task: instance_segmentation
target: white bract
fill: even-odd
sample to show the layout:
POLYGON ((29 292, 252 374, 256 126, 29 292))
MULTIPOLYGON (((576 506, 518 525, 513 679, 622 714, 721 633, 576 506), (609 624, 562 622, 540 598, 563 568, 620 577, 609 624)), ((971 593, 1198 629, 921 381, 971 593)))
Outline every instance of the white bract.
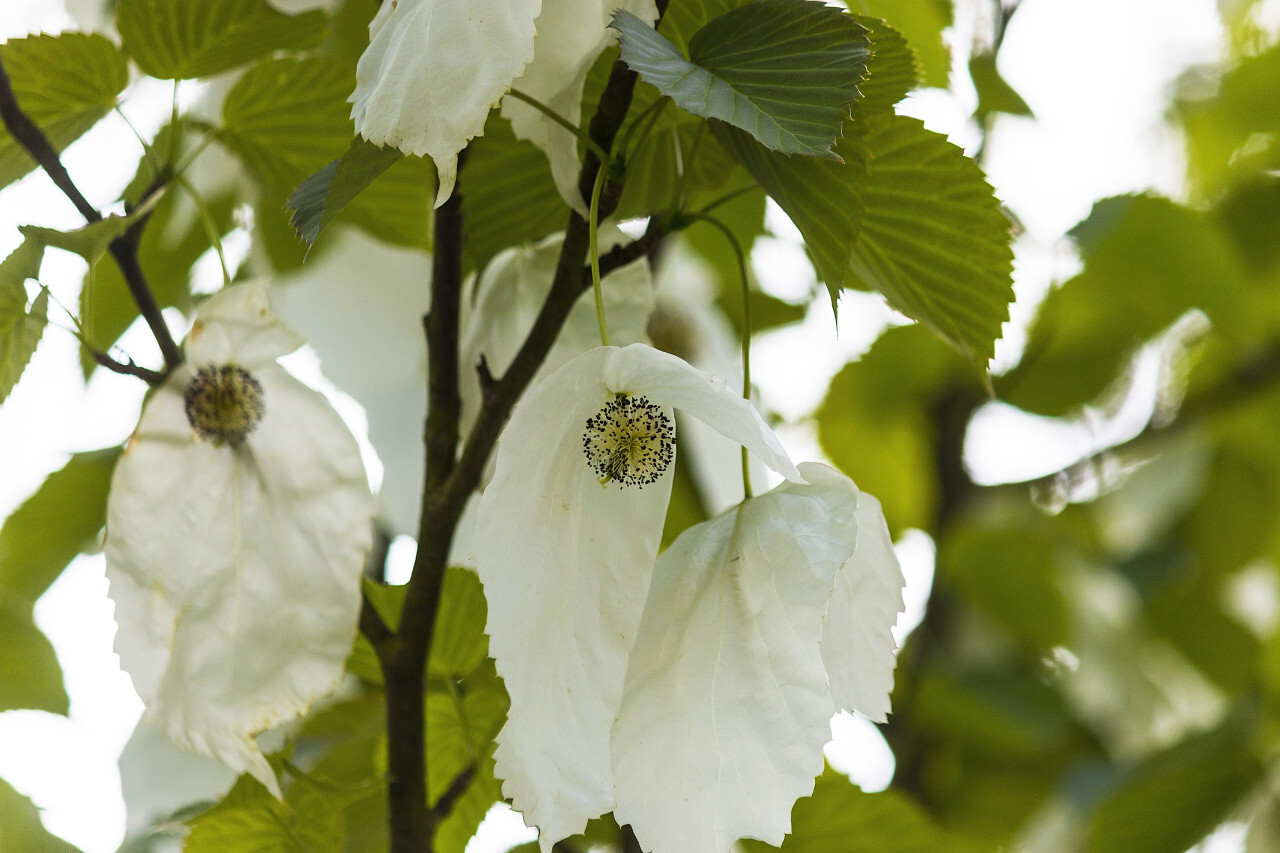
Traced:
POLYGON ((810 794, 823 766, 823 746, 830 738, 830 719, 837 710, 858 710, 883 719, 895 661, 889 629, 902 607, 902 578, 877 501, 859 491, 847 477, 822 464, 804 463, 799 467, 808 484, 785 483, 685 532, 659 557, 629 665, 620 711, 611 735, 617 821, 630 824, 644 850, 727 853, 738 838, 751 836, 779 846, 790 827, 790 811, 797 798, 810 794))
POLYGON ((649 346, 634 345, 623 348, 599 347, 573 359, 532 389, 516 409, 498 444, 495 474, 480 500, 476 559, 489 606, 490 649, 512 699, 508 720, 498 738, 497 773, 516 808, 540 828, 542 849, 583 829, 588 820, 615 808, 610 731, 620 711, 627 666, 649 589, 672 483, 672 469, 653 460, 669 458, 669 428, 673 408, 697 418, 748 448, 790 481, 804 482, 776 438, 754 409, 723 382, 649 346), (642 436, 633 429, 640 420, 656 427, 642 436))
POLYGON ((534 56, 535 21, 541 10, 543 0, 386 0, 370 25, 370 44, 358 62, 356 88, 351 98, 356 131, 371 142, 395 147, 409 154, 430 156, 436 166, 439 182, 437 207, 451 196, 456 179, 458 154, 471 138, 482 133, 488 110, 497 103, 534 56))
POLYGON ((201 307, 185 343, 186 364, 154 393, 114 473, 109 497, 105 554, 118 625, 116 648, 155 726, 181 748, 219 759, 237 772, 248 772, 279 796, 276 778, 254 741, 254 735, 299 715, 337 686, 354 639, 360 602, 359 580, 371 542, 372 499, 356 441, 324 397, 290 376, 275 360, 301 346, 302 339, 270 313, 262 287, 246 283, 220 290, 201 307), (243 398, 253 401, 248 419, 234 409, 243 398))

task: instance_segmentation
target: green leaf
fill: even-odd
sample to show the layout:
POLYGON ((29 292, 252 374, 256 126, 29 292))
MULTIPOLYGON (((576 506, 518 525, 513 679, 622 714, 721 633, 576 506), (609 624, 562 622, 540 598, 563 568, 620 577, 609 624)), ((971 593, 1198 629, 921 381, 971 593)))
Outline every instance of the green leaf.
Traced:
POLYGON ((49 833, 42 824, 37 807, 26 797, 20 794, 4 781, 0 779, 0 850, 28 853, 79 853, 78 848, 49 833))
POLYGON ((61 668, 52 645, 34 622, 31 602, 0 589, 0 712, 17 709, 31 709, 64 715, 69 711, 69 699, 64 686, 61 668))
POLYGON ((995 53, 973 53, 969 61, 969 72, 978 96, 978 103, 974 116, 980 122, 984 122, 992 113, 999 112, 1033 118, 1033 113, 1023 99, 1002 77, 997 67, 995 53))
MULTIPOLYGON (((102 35, 69 32, 58 35, 38 35, 9 40, 0 46, 0 54, 10 78, 18 105, 45 134, 59 153, 89 129, 111 109, 128 81, 128 70, 124 56, 118 48, 102 35)), ((34 170, 36 163, 0 124, 0 188, 34 170)))
POLYGON ((481 761, 472 782, 462 796, 454 804, 452 811, 438 826, 434 840, 436 853, 464 853, 466 846, 493 805, 503 800, 501 786, 494 774, 494 763, 491 754, 481 761))
POLYGON ((333 222, 339 212, 404 155, 394 148, 382 148, 361 138, 351 141, 350 148, 342 156, 301 182, 290 196, 287 207, 293 211, 292 223, 299 237, 309 245, 314 244, 321 231, 333 222))
POLYGON ((183 846, 185 853, 320 853, 342 853, 345 846, 345 823, 341 805, 322 795, 316 786, 296 781, 286 792, 284 802, 277 801, 261 784, 244 774, 222 801, 189 822, 191 829, 183 846))
POLYGON ((118 0, 117 24, 124 47, 142 70, 150 76, 165 79, 186 79, 205 77, 235 68, 279 50, 302 50, 318 46, 326 33, 327 16, 318 10, 296 15, 286 15, 272 8, 266 0, 141 0, 118 0))
POLYGON ((111 475, 120 452, 117 447, 73 455, 62 469, 50 475, 35 493, 7 518, 0 530, 0 590, 34 603, 79 553, 96 547, 106 516, 106 503, 111 475))
POLYGON ((1102 802, 1092 820, 1087 848, 1092 853, 1179 853, 1184 852, 1222 821, 1263 777, 1264 770, 1252 751, 1252 714, 1236 712, 1215 730, 1192 736, 1145 761, 1133 771, 1123 785, 1102 802))
POLYGON ((844 159, 843 163, 807 158, 789 157, 766 149, 747 134, 728 125, 713 122, 710 126, 717 140, 756 180, 789 216, 801 232, 820 278, 826 281, 833 303, 846 276, 851 249, 858 237, 866 205, 868 170, 868 157, 859 137, 849 133, 836 142, 836 151, 844 159))
POLYGON ((855 103, 861 114, 866 115, 889 110, 920 85, 920 74, 913 51, 907 45, 906 41, 900 32, 880 19, 859 15, 854 18, 868 30, 872 54, 867 66, 868 78, 860 87, 863 97, 855 103))
POLYGON ((992 355, 1013 298, 1010 226, 980 168, 942 135, 926 130, 919 120, 895 116, 868 129, 865 143, 871 154, 864 215, 860 235, 852 251, 845 286, 879 291, 896 309, 924 324, 983 367, 992 355))
POLYGON ((0 265, 0 403, 7 397, 19 380, 36 349, 47 322, 48 291, 42 289, 28 311, 25 281, 38 276, 43 254, 39 241, 27 237, 0 265))
MULTIPOLYGON (((338 181, 337 204, 324 204, 335 215, 358 225, 375 236, 399 245, 429 246, 430 210, 434 184, 430 162, 418 157, 393 158, 391 151, 374 154, 376 147, 353 144, 355 134, 346 99, 355 86, 350 67, 325 58, 288 59, 269 60, 249 70, 229 93, 223 107, 223 128, 217 137, 242 160, 271 196, 279 199, 281 205, 303 182, 314 176, 302 196, 309 201, 308 212, 314 216, 316 203, 326 201, 319 193, 326 179, 315 174, 333 168, 328 192, 338 181), (345 168, 340 162, 352 155, 345 168)), ((316 233, 328 223, 321 207, 316 233)))
POLYGON ((691 38, 687 61, 676 45, 629 12, 616 12, 613 26, 621 32, 621 58, 647 81, 693 115, 720 119, 750 133, 756 140, 773 151, 839 160, 833 147, 865 73, 869 52, 865 29, 850 16, 822 3, 791 0, 762 0, 714 18, 691 38))
POLYGON ((427 695, 427 730, 428 802, 434 804, 464 770, 482 759, 505 721, 509 700, 501 679, 497 675, 492 661, 488 661, 483 668, 465 679, 460 687, 451 684, 447 690, 430 690, 427 695))
POLYGON ((39 226, 27 225, 18 226, 25 238, 37 241, 41 246, 58 248, 78 255, 93 265, 105 255, 111 243, 126 232, 136 222, 136 217, 111 214, 104 219, 71 231, 63 231, 39 226))
POLYGON ((924 85, 942 88, 947 88, 951 61, 950 52, 942 37, 943 32, 953 24, 954 9, 952 0, 855 0, 845 0, 852 10, 885 20, 905 37, 907 43, 915 54, 923 77, 924 85))
POLYGON ((1065 415, 1099 396, 1127 365, 1134 352, 1193 307, 1205 311, 1220 334, 1245 340, 1263 329, 1267 316, 1275 317, 1270 295, 1254 304, 1248 298, 1255 291, 1243 259, 1218 224, 1207 215, 1154 196, 1126 196, 1099 201, 1087 219, 1073 230, 1085 260, 1083 271, 1046 296, 1032 325, 1021 365, 995 382, 1001 397, 1029 411, 1052 416, 1065 415))
MULTIPOLYGON (((783 853, 940 853, 956 853, 966 848, 939 828, 924 810, 905 795, 893 790, 870 794, 863 792, 838 773, 828 770, 817 780, 812 796, 797 801, 792 814, 792 831, 781 846, 783 853)), ((756 840, 745 839, 739 843, 749 853, 762 853, 776 848, 756 840)))
POLYGON ((464 215, 464 266, 477 270, 505 248, 535 241, 566 226, 569 210, 556 188, 546 155, 530 141, 515 139, 509 122, 494 110, 489 116, 483 134, 469 144, 467 165, 460 177, 464 215))

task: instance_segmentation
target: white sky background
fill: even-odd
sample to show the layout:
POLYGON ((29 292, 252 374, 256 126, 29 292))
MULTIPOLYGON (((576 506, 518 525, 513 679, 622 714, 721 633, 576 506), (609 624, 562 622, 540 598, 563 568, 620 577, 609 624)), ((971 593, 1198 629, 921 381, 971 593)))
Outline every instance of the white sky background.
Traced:
MULTIPOLYGON (((1028 228, 1017 247, 1015 322, 997 349, 998 365, 1015 362, 1023 338, 1019 326, 1051 282, 1072 272, 1074 260, 1060 238, 1100 197, 1149 188, 1179 197, 1183 171, 1180 145, 1162 123, 1171 82, 1185 66, 1218 58, 1222 37, 1214 0, 1024 0, 1006 37, 999 64, 1005 77, 1030 105, 1038 120, 1001 117, 988 144, 987 167, 992 184, 1028 228)), ((100 556, 78 559, 37 605, 36 620, 54 642, 72 699, 69 719, 31 711, 0 713, 0 775, 43 808, 46 825, 89 853, 113 852, 124 834, 124 818, 116 760, 142 708, 111 651, 112 620, 100 556)), ((51 304, 51 324, 20 386, 0 409, 0 518, 21 503, 71 452, 121 443, 133 427, 144 389, 139 381, 98 371, 86 390, 66 378, 78 375, 76 340, 54 324, 67 324, 51 304)), ((814 408, 831 374, 866 347, 891 314, 877 297, 850 294, 841 304, 842 329, 837 341, 826 299, 817 300, 802 328, 763 336, 753 350, 753 372, 769 404, 788 417, 801 417, 814 408)), ((1032 475, 1085 454, 1100 439, 1085 428, 1034 429, 1028 418, 996 405, 985 410, 968 449, 976 477, 984 483, 1032 475)), ((63 155, 70 173, 93 204, 106 208, 116 198, 141 152, 138 143, 117 116, 111 116, 63 155)), ((17 224, 31 223, 71 229, 84 223, 43 174, 37 172, 0 193, 0 258, 21 242, 17 224)), ((870 789, 884 788, 892 771, 891 758, 873 725, 846 717, 837 726, 843 748, 828 755, 870 789)), ((761 278, 778 295, 803 296, 813 279, 791 228, 774 218, 780 238, 759 243, 752 257, 767 267, 761 278)), ((929 91, 913 98, 905 109, 961 145, 973 147, 977 133, 967 122, 974 98, 929 91)), ((73 25, 58 0, 0 0, 0 39, 73 25)), ((65 305, 74 305, 84 265, 77 258, 52 250, 43 264, 42 279, 65 305)), ((168 85, 149 93, 130 90, 124 110, 144 134, 155 131, 167 112, 168 85)), ((912 620, 916 620, 931 571, 932 543, 922 535, 901 542, 903 562, 916 579, 912 620)), ((816 446, 811 430, 799 426, 783 434, 795 458, 813 458, 816 446)), ((966 52, 973 25, 973 2, 960 0, 957 48, 966 52)), ((126 343, 130 353, 143 363, 156 352, 147 334, 134 334, 126 343)))

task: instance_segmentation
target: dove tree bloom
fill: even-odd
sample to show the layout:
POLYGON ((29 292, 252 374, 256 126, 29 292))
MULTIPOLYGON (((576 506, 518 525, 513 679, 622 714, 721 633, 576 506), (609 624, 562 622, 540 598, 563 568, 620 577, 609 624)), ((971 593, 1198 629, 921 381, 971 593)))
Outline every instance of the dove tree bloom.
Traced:
POLYGON ((155 391, 114 473, 110 489, 105 546, 108 579, 119 627, 115 646, 152 722, 175 744, 194 753, 215 757, 236 771, 250 773, 279 797, 277 778, 255 744, 253 736, 301 714, 338 685, 355 636, 361 571, 371 544, 372 498, 356 441, 324 397, 289 375, 276 361, 304 342, 269 311, 262 286, 240 283, 211 296, 198 311, 185 344, 186 363, 155 391))
MULTIPOLYGON (((820 484, 810 487, 752 406, 717 379, 649 346, 600 347, 572 360, 533 389, 517 407, 498 445, 495 474, 479 502, 477 568, 486 590, 491 651, 512 699, 507 722, 497 740, 496 771, 515 807, 540 828, 542 848, 582 830, 588 820, 624 805, 625 792, 615 784, 618 761, 637 761, 623 726, 644 726, 648 719, 627 712, 627 690, 645 704, 657 695, 633 684, 628 663, 643 643, 642 665, 656 649, 637 632, 664 632, 662 605, 647 604, 670 490, 675 447, 672 410, 681 410, 748 448, 798 490, 747 502, 749 523, 777 539, 793 534, 806 564, 772 580, 753 578, 752 583, 786 583, 797 570, 814 574, 806 604, 812 612, 812 639, 794 658, 812 664, 802 672, 812 699, 801 747, 812 752, 792 775, 806 774, 769 801, 784 821, 792 803, 821 768, 821 746, 829 738, 814 733, 835 712, 820 663, 819 632, 837 573, 855 551, 857 491, 847 479, 817 468, 820 484), (830 533, 820 507, 828 491, 842 495, 843 527, 830 533), (782 511, 795 501, 807 508, 811 527, 801 529, 782 511)), ((882 630, 872 629, 883 644, 877 665, 892 671, 891 613, 882 630)), ((756 649, 742 651, 744 665, 767 666, 756 649)), ((773 564, 762 555, 752 571, 766 573, 773 564)), ((757 629, 746 622, 737 628, 750 634, 757 629)), ((681 550, 670 560, 692 559, 681 550)), ((626 808, 642 807, 634 797, 626 808)), ((677 817, 669 810, 657 820, 677 817)))

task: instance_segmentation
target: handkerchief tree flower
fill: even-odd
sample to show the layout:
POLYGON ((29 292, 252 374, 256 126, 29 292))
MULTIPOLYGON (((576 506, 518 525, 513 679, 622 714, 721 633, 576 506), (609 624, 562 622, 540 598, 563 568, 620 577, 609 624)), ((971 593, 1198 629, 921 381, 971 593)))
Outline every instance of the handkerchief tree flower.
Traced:
MULTIPOLYGON (((903 577, 879 503, 843 473, 817 461, 795 464, 750 380, 754 306, 787 311, 752 285, 750 243, 761 229, 766 195, 795 221, 833 305, 846 285, 877 292, 981 367, 990 356, 1009 299, 1007 227, 977 166, 939 136, 893 108, 917 82, 911 51, 891 24, 813 0, 387 0, 379 5, 217 0, 118 0, 120 46, 100 36, 78 40, 96 74, 73 74, 77 65, 43 39, 0 51, 0 117, 13 138, 67 193, 89 224, 77 231, 24 229, 25 242, 0 266, 0 395, 9 393, 48 319, 48 291, 25 292, 49 247, 77 252, 91 267, 78 312, 68 312, 87 361, 146 383, 151 392, 124 447, 107 448, 95 494, 105 516, 104 558, 116 608, 116 649, 147 709, 148 725, 179 747, 245 774, 215 807, 188 815, 180 831, 190 849, 390 849, 392 853, 460 853, 487 810, 507 800, 538 833, 543 852, 613 816, 612 843, 657 852, 727 853, 741 838, 779 844, 790 829, 793 805, 815 789, 831 719, 840 710, 884 723, 893 679, 903 577), (161 80, 220 79, 228 86, 219 117, 185 117, 149 142, 121 213, 104 218, 76 189, 55 152, 114 103, 134 69, 161 80), (664 245, 717 243, 718 302, 740 323, 740 387, 656 348, 651 266, 662 262, 664 245), (391 470, 376 514, 357 439, 331 404, 277 362, 301 347, 312 323, 322 369, 366 406, 373 446, 391 470), (689 422, 740 450, 741 502, 709 514, 701 495, 689 422), (361 248, 324 274, 327 228, 358 228, 402 248, 395 267, 361 248), (223 147, 253 193, 226 181, 215 194, 199 192, 187 169, 211 146, 223 147), (425 422, 389 427, 378 401, 425 383, 425 422), (158 346, 160 362, 141 365, 112 346, 138 314, 158 346), (406 325, 367 319, 425 304, 426 377, 419 345, 398 345, 406 325), (386 583, 387 553, 400 533, 417 541, 407 583, 386 583), (45 74, 79 94, 73 110, 49 108, 45 74), (223 280, 186 282, 201 255, 218 261, 223 280), (180 234, 171 253, 143 241, 143 234, 180 234), (343 311, 309 311, 336 287, 343 311), (388 448, 421 441, 421 465, 388 448), (56 137, 52 142, 20 107, 23 96, 56 137), (191 319, 181 346, 172 329, 176 311, 191 319), (271 300, 286 302, 299 332, 272 311, 271 300), (288 280, 283 296, 250 273, 288 280)), ((92 540, 101 518, 68 541, 92 540)))

